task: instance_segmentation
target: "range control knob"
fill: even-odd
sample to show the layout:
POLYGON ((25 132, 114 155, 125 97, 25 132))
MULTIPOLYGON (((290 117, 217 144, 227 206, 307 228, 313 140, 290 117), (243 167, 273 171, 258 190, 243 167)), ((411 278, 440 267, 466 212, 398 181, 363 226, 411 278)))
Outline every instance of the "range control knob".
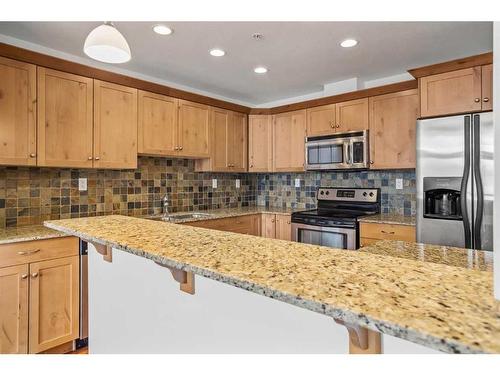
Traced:
POLYGON ((367 196, 367 192, 363 192, 363 196, 366 197, 367 196))
POLYGON ((329 191, 326 191, 326 195, 329 195, 329 191))
POLYGON ((324 191, 322 189, 320 192, 321 195, 324 195, 324 191))
POLYGON ((371 197, 373 197, 374 193, 372 192, 370 192, 369 195, 371 197))

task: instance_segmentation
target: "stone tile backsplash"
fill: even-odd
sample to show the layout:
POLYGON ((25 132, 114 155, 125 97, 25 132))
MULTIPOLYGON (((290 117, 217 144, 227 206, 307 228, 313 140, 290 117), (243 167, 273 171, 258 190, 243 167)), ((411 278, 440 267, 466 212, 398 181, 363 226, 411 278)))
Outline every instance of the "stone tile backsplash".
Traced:
POLYGON ((395 213, 408 216, 415 215, 416 207, 416 183, 414 170, 394 170, 390 171, 361 171, 339 172, 315 172, 295 173, 257 174, 257 204, 278 207, 297 208, 302 209, 315 208, 316 204, 315 194, 317 187, 373 187, 381 189, 381 209, 383 213, 395 213), (396 190, 396 178, 403 178, 403 189, 396 190), (295 187, 296 178, 300 179, 300 188, 295 187))
POLYGON ((161 199, 166 192, 170 194, 172 212, 245 206, 255 205, 256 192, 255 177, 247 174, 199 173, 194 171, 194 160, 139 157, 137 170, 106 170, 21 167, 0 167, 0 227, 37 224, 49 219, 82 217, 109 214, 118 214, 138 216, 159 213, 162 208, 161 199), (88 179, 88 191, 78 191, 78 181, 79 177, 88 179), (216 189, 212 188, 212 178, 217 178, 218 185, 216 189), (236 190, 235 181, 238 177, 241 181, 241 187, 236 190))

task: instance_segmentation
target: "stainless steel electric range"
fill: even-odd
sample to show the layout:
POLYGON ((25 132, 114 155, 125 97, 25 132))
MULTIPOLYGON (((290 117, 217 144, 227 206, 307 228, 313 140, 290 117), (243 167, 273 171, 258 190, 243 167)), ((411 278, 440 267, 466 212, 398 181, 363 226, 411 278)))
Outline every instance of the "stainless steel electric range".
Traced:
POLYGON ((334 188, 320 187, 317 191, 317 209, 292 213, 292 240, 297 242, 313 244, 344 249, 354 250, 359 248, 359 228, 358 217, 380 213, 380 190, 376 188, 334 188))

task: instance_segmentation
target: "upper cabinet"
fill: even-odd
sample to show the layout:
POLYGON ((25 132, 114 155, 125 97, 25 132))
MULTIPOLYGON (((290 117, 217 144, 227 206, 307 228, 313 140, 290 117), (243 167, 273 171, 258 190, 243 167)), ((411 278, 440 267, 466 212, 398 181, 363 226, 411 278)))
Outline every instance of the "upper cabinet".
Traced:
POLYGON ((279 172, 300 171, 304 171, 305 155, 305 151, 304 147, 306 132, 306 110, 300 110, 291 112, 281 113, 273 116, 273 171, 279 172))
POLYGON ((95 80, 94 85, 94 167, 101 168, 127 168, 132 169, 137 167, 137 90, 132 88, 101 81, 95 80))
POLYGON ((338 127, 336 121, 336 104, 327 105, 310 108, 306 109, 307 117, 307 137, 316 136, 327 135, 336 132, 338 127))
POLYGON ((0 57, 0 164, 15 165, 36 165, 36 67, 33 65, 13 60, 0 57))
MULTIPOLYGON (((488 98, 485 103, 482 94, 482 70, 481 66, 468 68, 419 78, 419 82, 421 106, 421 116, 426 117, 478 111, 484 110, 483 105, 489 106, 491 98, 488 98)), ((491 86, 491 74, 489 80, 491 86)))
POLYGON ((272 162, 273 158, 272 153, 272 119, 270 115, 250 115, 249 118, 248 134, 249 160, 249 172, 268 172, 272 171, 272 162))
MULTIPOLYGON (((89 168, 93 166, 93 79, 39 67, 38 72, 38 138, 37 142, 38 148, 38 166, 76 167, 89 168)), ((120 138, 111 140, 115 142, 120 142, 120 138)))
POLYGON ((209 106, 188 101, 183 100, 179 100, 178 119, 178 156, 197 158, 206 158, 210 157, 210 115, 209 106))
POLYGON ((368 98, 363 98, 365 99, 354 100, 338 103, 336 105, 336 131, 340 132, 361 131, 369 128, 368 98))
POLYGON ((415 168, 416 162, 416 121, 418 117, 418 110, 419 100, 417 90, 408 90, 404 91, 369 98, 370 132, 370 152, 371 156, 370 167, 374 169, 392 169, 415 168))
POLYGON ((240 172, 246 171, 247 159, 247 125, 246 116, 247 115, 213 107, 210 110, 210 126, 211 156, 207 159, 201 159, 196 161, 196 170, 201 171, 240 172))
POLYGON ((178 126, 177 127, 178 111, 178 100, 174 98, 144 91, 138 91, 138 154, 165 156, 172 156, 176 154, 178 126))
POLYGON ((481 66, 482 84, 482 110, 493 110, 493 64, 481 66))

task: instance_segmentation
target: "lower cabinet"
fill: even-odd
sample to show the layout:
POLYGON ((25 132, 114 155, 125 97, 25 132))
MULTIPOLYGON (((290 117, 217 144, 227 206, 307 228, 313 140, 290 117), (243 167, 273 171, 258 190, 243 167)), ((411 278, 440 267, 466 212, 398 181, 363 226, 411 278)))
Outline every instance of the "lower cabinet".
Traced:
POLYGON ((224 231, 245 234, 260 236, 260 214, 251 214, 242 216, 225 218, 219 219, 211 219, 199 221, 188 223, 186 225, 204 228, 224 231))
POLYGON ((369 245, 381 240, 396 240, 410 242, 416 242, 416 230, 415 226, 390 224, 366 223, 360 223, 360 243, 361 247, 369 245))
POLYGON ((262 237, 279 239, 291 241, 291 215, 287 214, 277 214, 263 213, 261 219, 261 233, 262 237))
POLYGON ((12 244, 0 245, 0 328, 0 354, 22 354, 43 352, 76 339, 79 334, 79 268, 78 239, 73 237, 34 241, 12 244))

